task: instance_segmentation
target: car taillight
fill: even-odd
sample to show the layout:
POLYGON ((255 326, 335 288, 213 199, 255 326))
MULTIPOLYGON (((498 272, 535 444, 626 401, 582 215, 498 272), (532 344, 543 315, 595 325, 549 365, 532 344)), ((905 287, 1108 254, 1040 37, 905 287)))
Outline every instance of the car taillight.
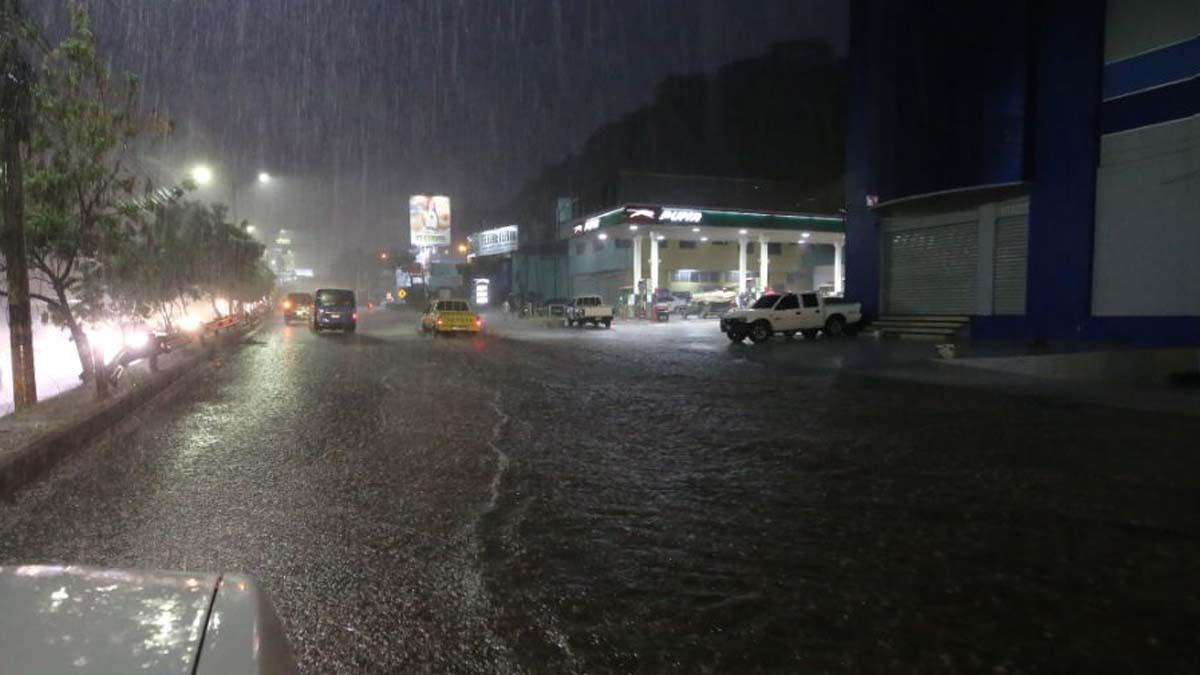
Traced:
POLYGON ((436 324, 439 325, 443 325, 443 320, 440 318, 436 320, 436 324))
POLYGON ((357 321, 359 317, 357 312, 353 312, 355 313, 352 313, 352 319, 356 321, 357 321))
POLYGON ((484 320, 480 317, 476 317, 475 322, 476 326, 482 326, 484 320))

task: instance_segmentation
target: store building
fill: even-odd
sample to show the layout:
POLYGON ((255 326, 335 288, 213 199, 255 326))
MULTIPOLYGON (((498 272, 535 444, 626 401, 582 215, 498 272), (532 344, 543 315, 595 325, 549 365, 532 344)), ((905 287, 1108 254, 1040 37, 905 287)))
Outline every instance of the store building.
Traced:
POLYGON ((537 246, 532 246, 518 224, 483 229, 468 237, 469 255, 469 272, 473 281, 486 280, 489 287, 489 305, 501 305, 506 299, 516 304, 541 301, 566 296, 568 292, 565 256, 555 253, 539 252, 537 246))
POLYGON ((567 241, 571 286, 573 294, 599 294, 611 303, 630 295, 635 288, 647 294, 658 289, 693 292, 721 289, 738 290, 824 290, 831 294, 841 294, 843 277, 844 223, 840 213, 781 212, 709 208, 676 203, 662 204, 620 204, 561 224, 559 237, 567 241))
POLYGON ((866 315, 956 315, 969 318, 972 336, 1156 343, 1200 342, 1200 16, 1195 3, 1158 0, 963 2, 860 0, 851 6, 847 159, 847 296, 862 301, 866 315))

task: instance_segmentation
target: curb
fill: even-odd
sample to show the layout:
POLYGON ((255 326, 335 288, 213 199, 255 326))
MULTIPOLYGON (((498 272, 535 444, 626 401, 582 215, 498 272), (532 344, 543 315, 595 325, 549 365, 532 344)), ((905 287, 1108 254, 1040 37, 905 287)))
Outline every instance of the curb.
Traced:
MULTIPOLYGON (((113 396, 111 404, 65 428, 42 435, 11 454, 0 463, 0 501, 11 502, 18 492, 47 473, 61 461, 103 437, 144 406, 150 404, 160 394, 177 384, 204 372, 202 366, 211 360, 211 351, 205 347, 197 355, 173 368, 163 371, 140 387, 124 395, 113 396)), ((249 330, 221 336, 217 341, 220 345, 228 345, 243 340, 256 332, 259 326, 252 326, 249 330)))

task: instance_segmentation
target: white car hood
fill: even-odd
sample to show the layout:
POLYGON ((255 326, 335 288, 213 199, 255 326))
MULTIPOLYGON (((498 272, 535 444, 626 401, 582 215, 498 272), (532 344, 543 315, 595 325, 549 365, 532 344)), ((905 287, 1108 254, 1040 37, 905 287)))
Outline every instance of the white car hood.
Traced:
POLYGON ((0 567, 0 670, 6 675, 62 673, 192 673, 219 576, 210 574, 148 573, 93 569, 83 567, 26 565, 0 567))
POLYGON ((736 309, 731 309, 720 316, 729 319, 747 319, 755 316, 759 316, 770 311, 770 310, 737 309, 736 309))

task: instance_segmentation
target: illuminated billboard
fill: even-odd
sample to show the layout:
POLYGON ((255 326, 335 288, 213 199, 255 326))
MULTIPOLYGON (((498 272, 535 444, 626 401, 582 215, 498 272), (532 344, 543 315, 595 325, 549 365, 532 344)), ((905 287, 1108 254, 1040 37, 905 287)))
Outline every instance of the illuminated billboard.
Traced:
POLYGON ((421 247, 446 246, 451 243, 451 218, 450 199, 445 196, 414 195, 410 197, 410 241, 412 245, 421 247))

